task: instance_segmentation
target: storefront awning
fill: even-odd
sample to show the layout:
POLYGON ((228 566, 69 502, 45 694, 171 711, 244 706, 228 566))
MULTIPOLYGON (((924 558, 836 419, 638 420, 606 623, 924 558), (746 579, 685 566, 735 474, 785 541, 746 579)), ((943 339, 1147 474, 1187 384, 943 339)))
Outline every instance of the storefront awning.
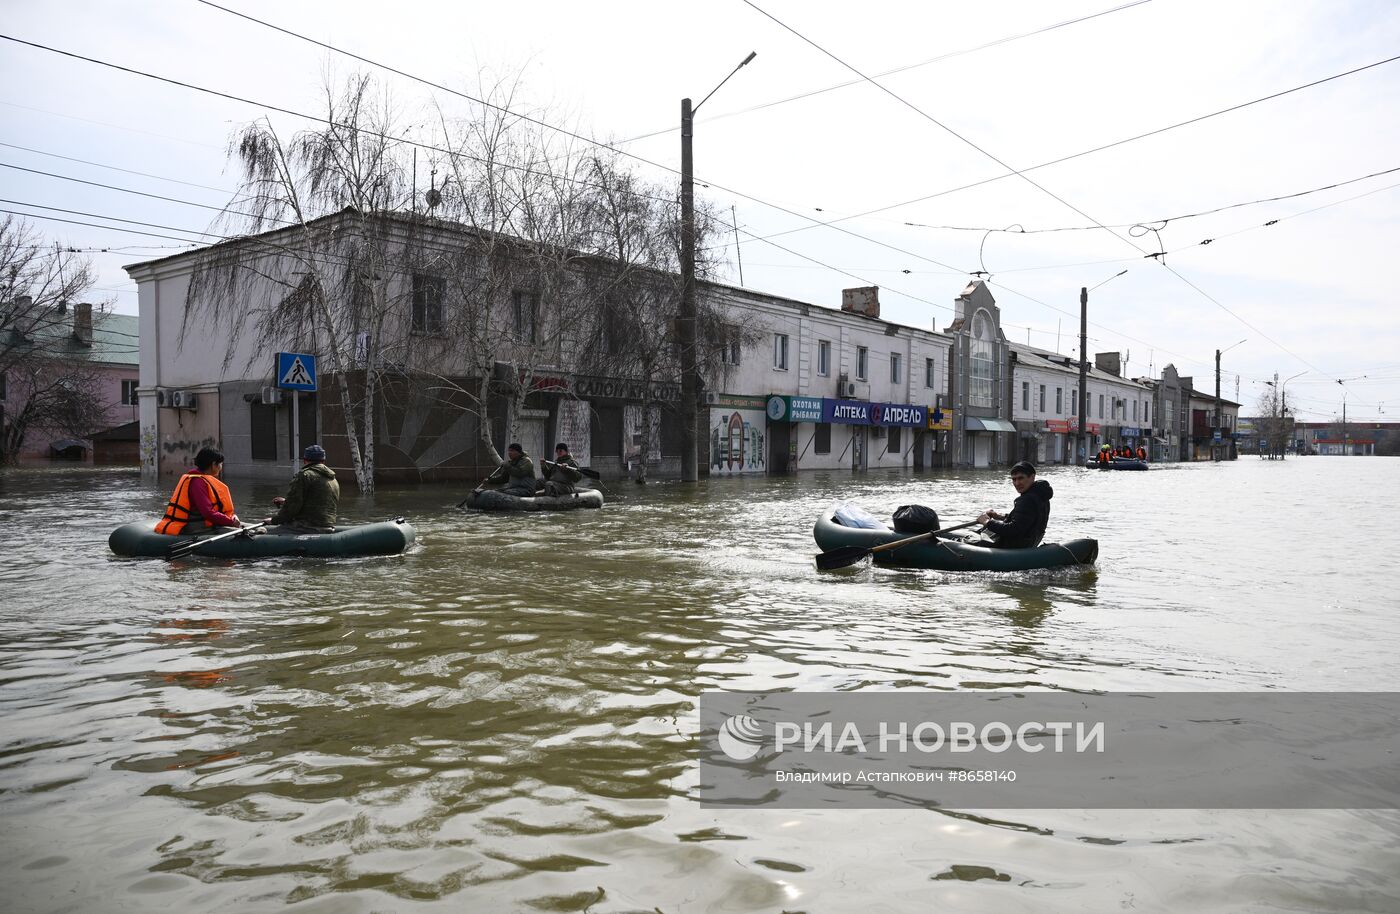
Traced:
POLYGON ((1017 429, 1011 422, 998 418, 966 416, 965 421, 965 431, 982 431, 1016 433, 1017 429))

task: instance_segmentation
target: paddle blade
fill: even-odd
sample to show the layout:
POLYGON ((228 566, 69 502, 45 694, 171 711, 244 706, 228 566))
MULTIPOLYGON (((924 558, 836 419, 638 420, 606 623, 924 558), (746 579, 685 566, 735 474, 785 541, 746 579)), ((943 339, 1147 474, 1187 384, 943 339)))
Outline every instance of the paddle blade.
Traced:
POLYGON ((594 479, 601 479, 601 472, 585 467, 578 467, 579 471, 586 477, 594 479))
POLYGON ((832 570, 847 567, 857 563, 873 552, 870 548, 858 546, 846 546, 820 553, 815 556, 817 566, 819 570, 832 570))

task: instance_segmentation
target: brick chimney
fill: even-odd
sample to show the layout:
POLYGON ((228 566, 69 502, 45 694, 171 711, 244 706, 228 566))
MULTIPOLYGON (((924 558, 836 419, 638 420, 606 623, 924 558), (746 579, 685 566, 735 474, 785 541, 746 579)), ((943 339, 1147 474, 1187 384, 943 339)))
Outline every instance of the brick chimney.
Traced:
POLYGON ((73 322, 73 338, 80 345, 91 347, 93 336, 92 307, 91 303, 78 303, 74 305, 73 322))
POLYGON ((842 311, 864 314, 877 319, 880 315, 880 308, 878 296, 879 286, 871 286, 848 289, 844 289, 842 295, 842 311))
POLYGON ((1095 367, 1104 372, 1117 376, 1121 374, 1121 355, 1119 352, 1095 353, 1095 367))

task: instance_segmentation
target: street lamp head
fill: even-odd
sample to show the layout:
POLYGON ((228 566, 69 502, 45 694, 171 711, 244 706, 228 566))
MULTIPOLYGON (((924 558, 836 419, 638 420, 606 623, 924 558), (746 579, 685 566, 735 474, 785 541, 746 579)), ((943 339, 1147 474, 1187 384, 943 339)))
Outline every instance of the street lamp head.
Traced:
POLYGON ((741 67, 746 65, 752 61, 756 56, 756 51, 752 51, 744 60, 740 65, 741 67))

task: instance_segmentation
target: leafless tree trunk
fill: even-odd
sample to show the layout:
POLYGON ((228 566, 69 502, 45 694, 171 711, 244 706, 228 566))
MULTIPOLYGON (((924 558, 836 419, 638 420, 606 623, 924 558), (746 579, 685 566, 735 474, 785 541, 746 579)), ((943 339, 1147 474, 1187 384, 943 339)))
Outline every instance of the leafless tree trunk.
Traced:
POLYGON ((223 366, 228 368, 244 332, 254 335, 260 351, 304 346, 317 348, 335 382, 356 481, 363 492, 374 491, 376 414, 380 406, 380 378, 388 352, 407 348, 404 297, 391 286, 410 254, 390 215, 411 200, 404 146, 394 138, 399 132, 394 105, 367 76, 357 75, 338 90, 325 87, 326 124, 283 138, 266 119, 244 126, 231 143, 230 154, 241 166, 244 181, 219 223, 242 236, 204 251, 191 280, 182 335, 205 320, 227 333, 229 345, 223 366))

